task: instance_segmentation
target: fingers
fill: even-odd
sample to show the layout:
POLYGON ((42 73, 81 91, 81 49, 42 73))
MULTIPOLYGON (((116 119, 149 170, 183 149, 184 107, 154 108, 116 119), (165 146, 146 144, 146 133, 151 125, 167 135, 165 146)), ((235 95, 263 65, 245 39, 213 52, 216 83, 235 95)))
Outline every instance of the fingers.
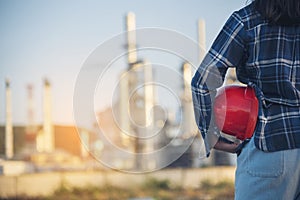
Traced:
POLYGON ((215 144, 214 149, 227 152, 232 153, 236 153, 236 149, 238 148, 239 144, 235 143, 227 143, 221 140, 220 140, 215 144))

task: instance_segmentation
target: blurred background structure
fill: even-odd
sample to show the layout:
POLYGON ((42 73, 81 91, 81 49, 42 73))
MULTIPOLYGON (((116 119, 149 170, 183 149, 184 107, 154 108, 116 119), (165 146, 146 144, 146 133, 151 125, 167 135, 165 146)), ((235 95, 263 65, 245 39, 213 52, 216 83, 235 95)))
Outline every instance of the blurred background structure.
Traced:
MULTIPOLYGON (((157 106, 157 93, 154 78, 155 74, 150 61, 138 57, 136 34, 136 21, 134 13, 130 12, 125 17, 127 36, 127 69, 119 74, 120 79, 118 99, 112 107, 107 107, 97 113, 98 122, 90 122, 101 128, 103 137, 108 137, 113 144, 139 155, 154 151, 161 148, 167 148, 167 152, 151 159, 146 156, 137 156, 133 159, 120 157, 116 151, 110 148, 110 144, 103 143, 98 133, 91 129, 69 125, 63 125, 55 124, 52 119, 52 88, 49 80, 44 78, 43 89, 43 123, 36 123, 35 116, 36 103, 34 102, 35 88, 32 84, 27 84, 27 109, 27 124, 23 126, 17 126, 12 124, 12 105, 10 81, 6 80, 5 100, 6 116, 5 125, 0 127, 0 153, 3 160, 0 163, 1 173, 5 173, 8 168, 14 169, 14 165, 24 165, 23 169, 14 173, 61 170, 80 170, 92 168, 91 163, 94 155, 99 158, 108 157, 114 162, 118 162, 118 168, 122 170, 134 169, 139 170, 155 170, 166 158, 175 157, 174 162, 168 163, 168 168, 179 167, 196 167, 220 165, 234 165, 234 158, 225 153, 215 151, 209 159, 202 160, 198 158, 201 147, 201 139, 194 118, 190 84, 194 72, 190 63, 183 62, 181 68, 182 77, 181 88, 178 92, 182 106, 178 108, 180 119, 178 120, 157 106), (8 166, 5 160, 10 161, 8 166), (155 132, 159 133, 152 137, 155 132), (115 109, 117 113, 113 113, 115 109)), ((205 20, 199 19, 198 25, 199 63, 203 59, 205 52, 205 20)), ((234 70, 227 75, 227 82, 236 82, 234 70)), ((105 167, 97 165, 100 169, 105 167)))
MULTIPOLYGON (((230 14, 246 4, 244 1, 227 1, 224 7, 224 0, 192 0, 187 2, 178 0, 126 1, 113 0, 107 1, 92 0, 86 1, 57 0, 45 1, 28 0, 24 1, 0 1, 0 165, 0 198, 9 199, 27 198, 53 195, 53 199, 57 199, 56 192, 69 191, 68 195, 77 193, 80 199, 85 199, 78 189, 96 196, 86 199, 101 199, 91 188, 95 188, 102 194, 104 190, 108 192, 111 185, 115 189, 107 199, 111 199, 116 194, 122 195, 122 191, 128 191, 128 197, 144 197, 148 194, 154 198, 163 187, 175 197, 187 199, 223 199, 225 192, 230 194, 229 199, 233 199, 235 156, 214 150, 209 158, 198 158, 204 155, 202 141, 194 119, 190 84, 196 65, 171 52, 140 48, 148 38, 141 38, 138 29, 150 27, 154 27, 158 30, 169 30, 196 44, 191 52, 193 61, 200 63, 209 47, 230 14), (88 59, 98 47, 115 38, 122 40, 114 40, 122 55, 112 61, 106 77, 95 88, 93 113, 82 116, 82 123, 75 122, 74 113, 74 91, 80 73, 88 59), (224 186, 218 197, 213 195, 217 182, 224 186), (143 193, 149 189, 149 181, 154 186, 153 193, 143 193), (131 193, 132 187, 142 193, 131 193), (99 88, 106 80, 107 84, 99 88), (154 151, 156 156, 149 156, 154 151), (188 198, 190 193, 194 197, 188 198)), ((91 62, 90 72, 93 73, 104 66, 102 61, 117 54, 110 49, 105 50, 99 57, 98 63, 91 62)), ((226 84, 238 84, 234 71, 230 70, 226 78, 226 84)), ((79 104, 83 110, 87 110, 85 104, 79 104)), ((88 79, 83 87, 90 87, 88 79)), ((113 199, 127 199, 117 197, 113 199)))

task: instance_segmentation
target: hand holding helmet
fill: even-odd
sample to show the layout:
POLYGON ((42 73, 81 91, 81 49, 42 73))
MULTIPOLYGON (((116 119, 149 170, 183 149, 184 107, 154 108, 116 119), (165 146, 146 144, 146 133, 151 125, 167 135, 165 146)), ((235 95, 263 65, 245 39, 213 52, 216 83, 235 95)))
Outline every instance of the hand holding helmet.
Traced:
POLYGON ((258 100, 255 94, 254 89, 248 86, 229 85, 219 89, 215 98, 213 110, 215 123, 219 130, 226 134, 233 136, 242 141, 248 139, 252 137, 256 124, 258 113, 258 100))

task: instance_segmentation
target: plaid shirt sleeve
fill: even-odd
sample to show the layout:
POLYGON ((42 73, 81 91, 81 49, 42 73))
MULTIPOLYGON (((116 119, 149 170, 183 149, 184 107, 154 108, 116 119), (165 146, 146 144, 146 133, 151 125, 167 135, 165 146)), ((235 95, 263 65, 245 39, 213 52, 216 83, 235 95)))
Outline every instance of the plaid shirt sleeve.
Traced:
POLYGON ((212 115, 212 105, 216 90, 219 87, 223 84, 227 69, 230 67, 235 67, 243 64, 245 55, 245 44, 244 39, 245 32, 243 23, 238 14, 235 11, 229 18, 221 30, 207 54, 193 77, 191 84, 194 108, 195 119, 204 141, 207 156, 209 156, 210 150, 216 143, 220 134, 217 128, 215 127, 212 115))

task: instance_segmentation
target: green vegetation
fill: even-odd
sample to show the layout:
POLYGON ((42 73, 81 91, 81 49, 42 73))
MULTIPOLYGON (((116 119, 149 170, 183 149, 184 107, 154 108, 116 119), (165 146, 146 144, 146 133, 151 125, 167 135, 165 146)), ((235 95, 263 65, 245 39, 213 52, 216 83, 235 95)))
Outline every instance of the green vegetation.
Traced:
POLYGON ((160 190, 169 190, 171 188, 170 185, 170 181, 168 180, 158 180, 154 178, 150 178, 146 180, 142 186, 142 189, 145 190, 153 190, 151 191, 160 190))
POLYGON ((150 178, 138 187, 129 189, 120 188, 115 186, 108 185, 101 187, 97 187, 93 186, 82 188, 71 188, 63 184, 61 186, 54 194, 48 197, 32 198, 17 198, 23 200, 27 199, 36 200, 104 200, 126 200, 132 198, 140 198, 144 197, 152 198, 156 200, 202 200, 206 199, 213 200, 211 199, 220 200, 230 200, 234 198, 234 184, 230 181, 225 180, 220 182, 214 183, 209 180, 205 180, 200 183, 198 188, 193 188, 186 189, 179 186, 173 186, 169 180, 161 180, 150 178))
POLYGON ((201 190, 206 191, 204 192, 212 197, 212 199, 221 199, 223 200, 228 199, 233 199, 234 197, 234 183, 231 181, 225 180, 215 183, 214 183, 210 180, 205 180, 201 182, 200 185, 201 190))

